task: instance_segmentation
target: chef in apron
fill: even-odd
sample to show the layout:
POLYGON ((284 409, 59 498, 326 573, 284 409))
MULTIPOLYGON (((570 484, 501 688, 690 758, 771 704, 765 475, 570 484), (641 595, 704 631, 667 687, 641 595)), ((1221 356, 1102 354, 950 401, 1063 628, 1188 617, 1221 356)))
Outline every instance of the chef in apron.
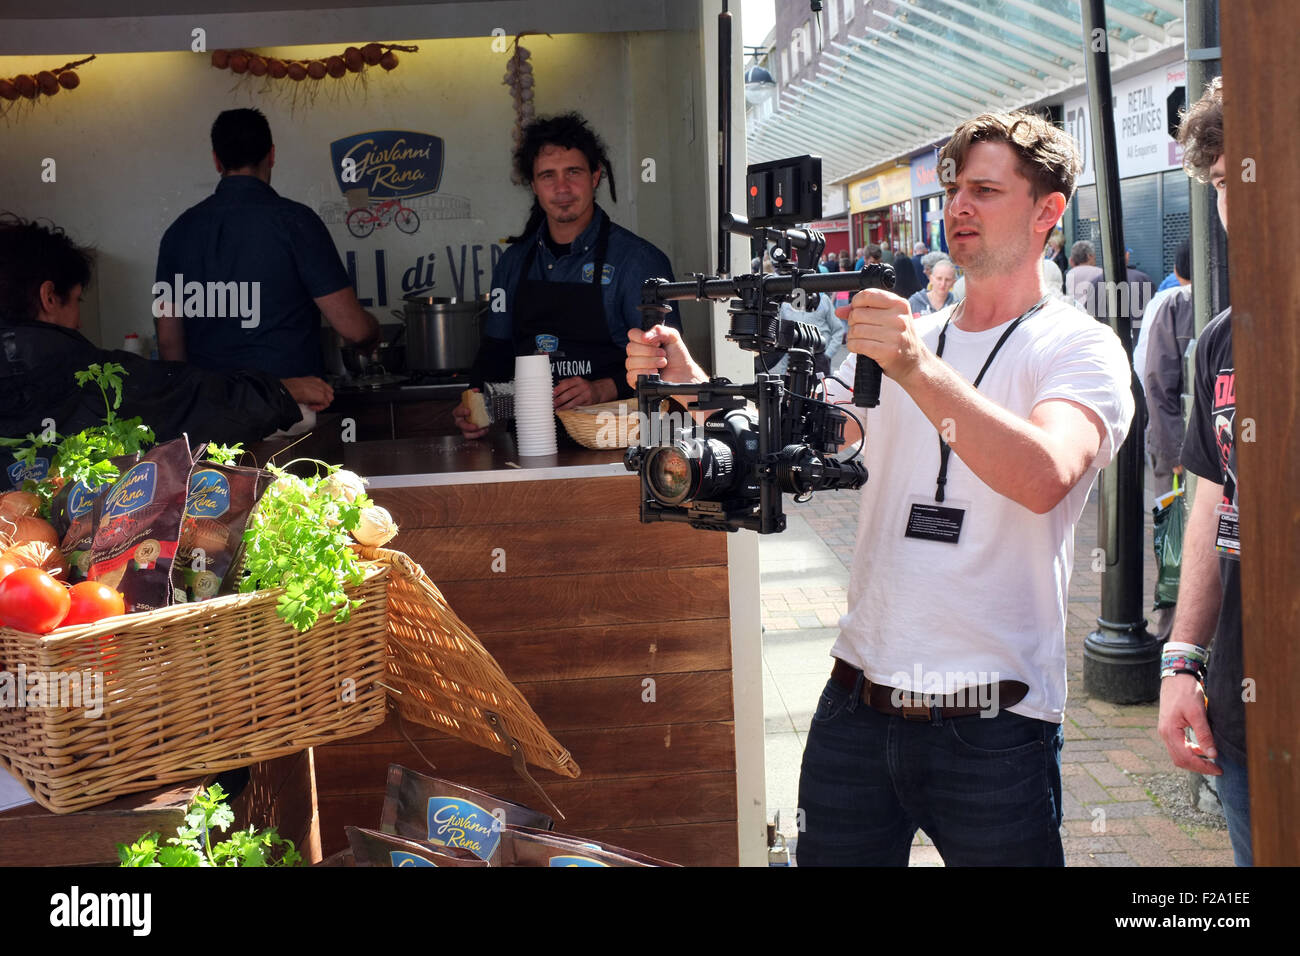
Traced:
MULTIPOLYGON (((508 294, 505 311, 487 312, 484 340, 473 377, 480 381, 505 381, 512 378, 514 356, 547 354, 551 362, 556 410, 609 402, 628 395, 624 369, 627 328, 640 327, 639 300, 641 284, 648 278, 673 279, 668 258, 649 242, 614 224, 595 202, 595 192, 611 167, 602 142, 576 113, 530 123, 515 153, 515 172, 526 175, 535 199, 532 214, 522 234, 503 255, 492 272, 493 297, 508 294)), ((478 437, 487 432, 468 423, 469 410, 463 403, 453 414, 465 437, 478 437)), ((680 328, 676 307, 666 322, 680 328)), ((610 196, 617 200, 611 175, 610 196)))

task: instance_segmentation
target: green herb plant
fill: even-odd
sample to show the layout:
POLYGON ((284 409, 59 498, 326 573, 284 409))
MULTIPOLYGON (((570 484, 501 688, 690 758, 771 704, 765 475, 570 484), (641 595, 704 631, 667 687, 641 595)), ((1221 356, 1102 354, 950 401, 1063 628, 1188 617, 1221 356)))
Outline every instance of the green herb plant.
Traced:
POLYGON ((48 517, 52 499, 62 485, 81 481, 91 488, 116 480, 121 474, 110 458, 138 453, 155 443, 155 433, 138 418, 120 419, 116 413, 122 403, 122 378, 126 373, 124 367, 116 363, 92 364, 88 369, 75 373, 77 384, 83 388, 92 383, 98 388, 105 403, 105 424, 90 427, 70 436, 60 436, 56 433, 31 434, 21 439, 0 439, 0 445, 20 448, 13 457, 30 468, 35 466, 37 456, 44 449, 55 447, 45 479, 38 482, 29 479, 23 486, 41 497, 41 515, 48 517))
POLYGON ((212 443, 208 443, 203 454, 206 459, 223 465, 232 466, 236 464, 239 457, 245 453, 242 444, 237 443, 229 446, 212 443))
POLYGON ((269 463, 266 468, 276 477, 261 498, 244 533, 245 552, 240 592, 283 587, 284 592, 277 601, 277 614, 301 632, 310 629, 322 615, 332 615, 336 622, 346 622, 361 600, 349 598, 344 587, 360 584, 365 576, 348 534, 358 526, 362 509, 372 504, 364 494, 351 502, 327 493, 324 478, 339 468, 311 459, 300 459, 324 468, 326 473, 303 479, 286 471, 295 461, 281 468, 269 463))
POLYGON ((177 835, 162 843, 158 832, 145 835, 130 845, 118 844, 117 849, 121 867, 288 867, 301 865, 301 857, 292 841, 281 837, 274 828, 258 832, 251 825, 247 830, 234 832, 228 839, 213 844, 213 830, 227 831, 234 821, 234 813, 225 801, 227 795, 218 783, 195 796, 182 826, 177 828, 177 835))

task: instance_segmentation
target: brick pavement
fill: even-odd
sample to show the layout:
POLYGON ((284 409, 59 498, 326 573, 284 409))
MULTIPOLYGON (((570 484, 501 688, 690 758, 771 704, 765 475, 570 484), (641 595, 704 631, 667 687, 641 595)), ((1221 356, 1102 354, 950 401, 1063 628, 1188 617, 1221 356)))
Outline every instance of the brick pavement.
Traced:
MULTIPOLYGON (((1077 528, 1067 630, 1068 695, 1062 761, 1064 818, 1063 837, 1067 866, 1232 866, 1232 855, 1225 830, 1180 825, 1162 810, 1143 785, 1142 774, 1175 772, 1156 733, 1157 704, 1118 706, 1088 696, 1083 687, 1083 640, 1096 624, 1103 575, 1092 569, 1098 516, 1095 490, 1077 528)), ((804 630, 834 628, 846 604, 847 569, 851 563, 857 512, 857 495, 851 492, 818 493, 809 504, 787 506, 787 514, 802 520, 844 566, 839 585, 828 585, 824 574, 816 579, 817 587, 800 587, 801 575, 791 569, 763 577, 763 618, 768 669, 776 686, 783 680, 781 667, 789 668, 788 654, 779 661, 767 651, 774 642, 796 640, 804 630)), ((942 865, 935 847, 919 833, 912 853, 912 865, 942 865)), ((811 655, 813 671, 824 660, 835 632, 829 631, 811 655)), ((801 750, 809 714, 805 709, 793 721, 801 750)), ((1153 561, 1146 561, 1145 595, 1150 595, 1154 576, 1153 561)), ((797 832, 783 814, 782 827, 790 843, 797 844, 797 832)), ((1150 514, 1146 522, 1146 554, 1150 554, 1150 514)), ((789 768, 773 768, 769 759, 768 775, 791 772, 789 768)), ((791 715, 801 702, 786 699, 791 715)))

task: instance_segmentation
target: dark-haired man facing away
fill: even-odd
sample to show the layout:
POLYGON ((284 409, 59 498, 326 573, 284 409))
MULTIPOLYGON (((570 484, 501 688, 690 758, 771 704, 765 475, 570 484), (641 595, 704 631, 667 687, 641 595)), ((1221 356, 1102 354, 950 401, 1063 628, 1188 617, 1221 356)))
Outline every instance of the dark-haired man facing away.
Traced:
MULTIPOLYGON (((491 276, 494 300, 503 289, 505 310, 489 310, 477 366, 478 377, 488 381, 511 380, 515 355, 549 352, 554 382, 554 408, 560 409, 597 404, 633 395, 623 371, 628 329, 641 328, 639 305, 642 285, 647 278, 674 278, 668 258, 652 244, 612 222, 594 198, 602 180, 608 177, 611 197, 617 201, 612 169, 604 143, 576 112, 534 121, 526 129, 512 160, 519 178, 528 182, 535 198, 527 225, 501 257, 491 276)), ((487 430, 470 425, 464 404, 455 411, 456 422, 467 437, 478 438, 487 430)), ((675 304, 665 324, 681 328, 675 304)))
MULTIPOLYGON (((322 314, 347 342, 364 345, 378 341, 378 321, 361 307, 325 224, 309 207, 279 196, 269 184, 276 154, 268 122, 258 109, 238 109, 221 112, 211 128, 214 161, 221 178, 213 195, 182 214, 165 233, 160 245, 156 274, 155 297, 162 283, 170 290, 180 275, 186 285, 194 281, 223 291, 223 296, 205 296, 203 315, 163 315, 158 318, 159 351, 162 359, 183 360, 214 371, 249 367, 282 377, 319 376, 323 373, 319 329, 322 314), (237 301, 223 290, 236 291, 237 301), (211 315, 207 305, 218 305, 211 315)), ((321 380, 311 406, 318 410, 332 402, 332 390, 321 380)))

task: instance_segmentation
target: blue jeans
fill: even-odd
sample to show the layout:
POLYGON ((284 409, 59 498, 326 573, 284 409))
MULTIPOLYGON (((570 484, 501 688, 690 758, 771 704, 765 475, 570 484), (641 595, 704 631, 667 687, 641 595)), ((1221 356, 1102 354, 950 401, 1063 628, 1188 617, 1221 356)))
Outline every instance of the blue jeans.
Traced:
POLYGON ((829 680, 813 717, 802 762, 799 796, 805 827, 797 842, 798 866, 907 866, 913 837, 919 827, 933 840, 947 866, 1063 866, 1060 754, 1063 741, 1062 726, 1004 711, 991 718, 975 715, 921 722, 879 712, 861 702, 860 686, 854 693, 829 680))
POLYGON ((1253 867, 1253 851, 1251 834, 1248 777, 1247 767, 1225 757, 1221 751, 1215 761, 1222 771, 1216 782, 1216 789, 1227 820, 1229 835, 1234 854, 1234 864, 1239 867, 1253 867))

